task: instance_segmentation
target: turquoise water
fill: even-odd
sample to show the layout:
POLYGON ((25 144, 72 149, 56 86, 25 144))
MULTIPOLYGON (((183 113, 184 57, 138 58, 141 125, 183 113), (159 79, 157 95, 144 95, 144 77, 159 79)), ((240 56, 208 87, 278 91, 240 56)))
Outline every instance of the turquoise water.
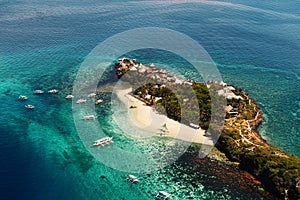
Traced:
MULTIPOLYGON (((170 1, 166 2, 154 1, 67 1, 63 3, 55 1, 21 1, 13 2, 0 0, 0 105, 0 156, 1 160, 0 171, 0 199, 151 199, 157 190, 166 190, 173 194, 173 199, 259 199, 261 195, 223 184, 203 172, 195 172, 191 174, 192 169, 184 169, 179 163, 148 174, 138 174, 142 181, 137 185, 129 185, 124 182, 127 173, 118 171, 105 166, 93 158, 85 149, 77 134, 74 124, 71 103, 63 98, 71 92, 74 79, 81 63, 91 50, 102 41, 115 34, 129 29, 153 26, 168 28, 184 33, 196 40, 206 49, 218 66, 224 81, 245 89, 260 105, 264 114, 264 121, 259 128, 262 135, 272 144, 300 156, 300 89, 300 59, 299 55, 300 45, 300 21, 299 2, 289 1, 275 1, 269 2, 253 1, 249 2, 237 1, 224 2, 218 1, 170 1), (52 96, 48 95, 34 96, 31 91, 41 88, 45 90, 56 88, 60 90, 59 94, 52 96), (27 95, 30 103, 36 105, 36 109, 30 112, 24 108, 25 103, 17 100, 20 94, 27 95), (200 179, 197 183, 190 184, 195 179, 200 179), (181 176, 181 171, 189 176, 181 176), (101 175, 107 177, 102 180, 101 175)), ((103 113, 99 119, 105 131, 116 138, 116 145, 128 150, 132 144, 146 151, 151 151, 152 141, 135 141, 124 137, 112 120, 110 107, 108 103, 97 108, 98 113, 103 113)), ((179 71, 184 71, 186 63, 179 59, 161 55, 138 52, 133 55, 142 62, 150 63, 154 62, 175 67, 179 71)), ((193 79, 199 78, 187 72, 187 76, 193 79)), ((109 103, 109 94, 102 95, 109 103)))

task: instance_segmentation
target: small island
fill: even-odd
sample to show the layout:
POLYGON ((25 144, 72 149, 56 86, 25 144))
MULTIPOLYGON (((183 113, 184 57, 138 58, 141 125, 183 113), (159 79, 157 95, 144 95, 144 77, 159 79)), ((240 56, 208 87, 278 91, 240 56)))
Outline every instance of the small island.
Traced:
POLYGON ((221 82, 210 81, 205 83, 195 82, 183 79, 170 74, 165 70, 158 67, 152 64, 148 65, 137 62, 135 59, 121 58, 115 65, 116 73, 119 79, 130 84, 132 88, 118 95, 120 99, 123 95, 128 95, 132 102, 139 102, 127 106, 134 113, 140 105, 146 105, 148 109, 144 108, 143 114, 151 110, 159 114, 164 114, 173 122, 163 125, 171 130, 177 124, 172 121, 178 121, 187 128, 183 130, 188 134, 193 131, 193 141, 199 142, 203 141, 203 137, 214 138, 214 130, 220 130, 221 134, 216 144, 217 149, 225 154, 230 161, 237 162, 240 169, 247 171, 260 180, 265 189, 281 199, 300 199, 300 159, 294 155, 268 144, 261 136, 257 130, 258 125, 263 121, 262 113, 256 102, 243 90, 234 86, 221 82), (212 107, 211 104, 211 98, 215 95, 224 98, 227 104, 216 113, 221 115, 213 117, 220 117, 225 116, 225 121, 222 126, 218 125, 210 129, 212 107))

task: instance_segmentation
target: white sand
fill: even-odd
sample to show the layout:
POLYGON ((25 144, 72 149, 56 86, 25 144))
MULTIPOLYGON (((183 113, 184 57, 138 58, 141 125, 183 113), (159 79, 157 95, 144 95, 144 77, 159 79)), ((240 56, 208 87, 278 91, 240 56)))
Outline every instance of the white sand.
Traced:
POLYGON ((128 94, 133 89, 127 89, 125 90, 117 90, 115 91, 118 97, 128 108, 128 116, 133 124, 139 128, 148 132, 152 132, 152 135, 171 137, 185 141, 204 144, 213 145, 213 141, 208 137, 204 136, 206 130, 200 129, 194 129, 188 126, 184 125, 161 114, 156 113, 150 106, 145 105, 145 103, 134 97, 128 94), (136 106, 136 108, 129 109, 130 106, 136 106))

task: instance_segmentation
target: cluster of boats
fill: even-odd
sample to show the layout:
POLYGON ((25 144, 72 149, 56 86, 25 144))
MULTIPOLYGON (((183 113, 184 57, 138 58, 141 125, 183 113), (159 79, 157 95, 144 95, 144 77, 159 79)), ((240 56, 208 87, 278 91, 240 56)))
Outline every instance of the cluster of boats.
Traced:
MULTIPOLYGON (((171 194, 168 193, 164 191, 158 191, 155 197, 156 200, 166 200, 171 197, 171 194)), ((139 180, 136 176, 132 175, 128 175, 128 178, 127 176, 126 181, 130 182, 131 183, 135 183, 139 182, 139 180)))
MULTIPOLYGON (((82 104, 87 102, 87 100, 85 99, 78 99, 76 102, 76 104, 82 104)), ((94 98, 96 97, 96 93, 91 93, 86 96, 89 98, 94 98)), ((103 103, 104 101, 101 99, 99 99, 95 101, 95 104, 98 105, 103 103)), ((64 98, 69 99, 71 99, 75 97, 72 95, 68 95, 64 98)))
MULTIPOLYGON (((112 142, 113 137, 106 137, 102 138, 98 140, 94 141, 93 146, 95 147, 99 146, 103 146, 110 143, 111 142, 112 142)), ((171 196, 172 195, 164 191, 158 191, 155 197, 156 200, 166 200, 170 198, 171 196)), ((126 182, 127 181, 132 184, 139 182, 139 179, 135 176, 131 174, 126 178, 126 182)))
MULTIPOLYGON (((28 100, 28 97, 24 95, 19 95, 18 99, 22 101, 28 100)), ((58 90, 56 89, 52 89, 47 92, 50 94, 57 94, 58 92, 58 90)), ((35 107, 35 106, 31 104, 27 104, 26 103, 25 108, 30 109, 34 109, 35 107)), ((37 90, 35 90, 34 93, 35 94, 39 95, 44 93, 44 91, 39 89, 37 90)))
MULTIPOLYGON (((28 97, 24 95, 19 95, 18 99, 22 101, 24 101, 28 100, 28 97)), ((34 94, 39 95, 44 94, 44 91, 39 89, 38 89, 34 91, 34 94)), ((76 104, 82 104, 87 102, 87 100, 85 99, 78 99, 76 102, 76 104)), ((58 90, 56 89, 51 89, 47 92, 50 94, 57 94, 58 92, 58 90)), ((96 119, 96 117, 94 116, 84 116, 83 118, 86 120, 96 119)), ((36 107, 31 104, 28 104, 24 106, 28 109, 33 109, 36 107)), ((91 93, 86 96, 89 98, 94 98, 96 97, 96 93, 91 93)), ((97 105, 102 104, 104 101, 101 99, 97 99, 95 103, 97 105)), ((64 98, 69 99, 73 99, 74 97, 74 96, 69 94, 64 98)))
MULTIPOLYGON (((97 140, 94 142, 93 146, 102 146, 111 142, 112 141, 112 137, 104 137, 104 138, 97 140)), ((166 200, 170 198, 171 196, 172 195, 164 191, 158 191, 155 197, 156 200, 166 200)), ((127 181, 132 184, 140 182, 139 181, 139 179, 135 176, 131 174, 127 176, 126 181, 127 181)))
MULTIPOLYGON (((58 90, 56 89, 51 89, 47 92, 50 94, 57 94, 58 92, 58 90)), ((34 93, 38 95, 40 94, 44 94, 44 91, 39 89, 37 90, 35 90, 34 93)))
MULTIPOLYGON (((20 95, 18 98, 18 99, 23 101, 28 100, 28 97, 23 95, 20 95)), ((30 109, 34 109, 35 107, 34 106, 30 104, 26 104, 25 107, 25 108, 30 109)))
MULTIPOLYGON (((113 139, 113 137, 104 137, 102 138, 97 140, 93 142, 93 147, 104 146, 111 143, 113 139)), ((156 194, 155 199, 158 200, 166 200, 172 196, 168 193, 164 191, 160 191, 156 194)), ((132 175, 128 175, 127 179, 125 180, 133 184, 139 182, 139 180, 136 176, 132 175)), ((94 115, 89 115, 81 117, 84 120, 94 120, 98 118, 94 115)), ((20 100, 24 101, 28 100, 28 97, 23 95, 21 95, 17 98, 20 100)), ((78 104, 86 103, 88 101, 85 99, 79 99, 75 102, 78 104)), ((52 89, 47 92, 50 94, 57 94, 58 92, 58 90, 54 89, 52 89)), ((28 109, 33 109, 36 107, 32 106, 34 105, 28 104, 24 106, 28 109)), ((40 90, 35 90, 34 93, 39 95, 44 93, 44 91, 40 90)), ((104 102, 103 101, 102 99, 97 99, 95 103, 97 105, 98 105, 104 102)), ((96 93, 92 93, 87 96, 87 97, 92 98, 96 97, 96 93)), ((75 97, 72 95, 68 95, 64 98, 68 99, 72 99, 75 97)))
MULTIPOLYGON (((113 137, 104 137, 102 138, 97 140, 93 142, 93 147, 104 146, 113 142, 113 137)), ((166 200, 172 196, 168 193, 164 191, 160 191, 156 194, 155 199, 158 200, 166 200)), ((139 182, 139 180, 136 176, 132 175, 128 175, 127 179, 125 180, 133 184, 139 182)), ((87 115, 82 117, 83 120, 94 120, 98 118, 94 115, 87 115)), ((20 95, 18 98, 19 100, 24 101, 28 100, 28 97, 24 95, 20 95)), ((82 104, 87 102, 87 100, 85 99, 78 99, 76 102, 76 104, 82 104)), ((57 94, 58 92, 58 90, 54 89, 52 89, 47 92, 50 94, 57 94)), ((40 90, 35 90, 34 93, 35 94, 39 95, 44 93, 44 91, 40 90)), ((28 104, 24 106, 28 109, 33 109, 36 107, 30 104, 28 104)), ((97 94, 93 93, 89 93, 91 94, 87 95, 88 98, 95 98, 97 94)), ((97 99, 95 103, 97 105, 104 103, 102 99, 97 99)), ((68 95, 64 98, 68 99, 72 99, 75 97, 72 95, 68 95)))

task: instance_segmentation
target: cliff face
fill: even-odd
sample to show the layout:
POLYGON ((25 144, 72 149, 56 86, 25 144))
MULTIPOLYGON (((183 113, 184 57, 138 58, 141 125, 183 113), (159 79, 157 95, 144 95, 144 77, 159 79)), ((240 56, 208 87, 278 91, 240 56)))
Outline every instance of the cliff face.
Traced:
POLYGON ((224 83, 196 83, 189 80, 183 80, 171 75, 155 66, 144 65, 133 60, 123 58, 118 61, 115 66, 117 74, 119 78, 129 71, 131 71, 125 80, 137 83, 138 87, 134 88, 135 94, 154 107, 160 103, 157 109, 162 108, 166 110, 168 117, 180 121, 182 113, 179 109, 179 99, 186 99, 185 103, 180 104, 183 107, 186 103, 185 111, 188 117, 188 125, 196 115, 193 111, 198 110, 189 105, 189 99, 183 96, 178 99, 176 95, 184 94, 188 87, 192 87, 198 99, 200 113, 198 113, 200 121, 199 126, 202 128, 207 129, 209 125, 211 115, 210 98, 208 87, 212 87, 219 86, 214 91, 227 99, 227 106, 225 109, 227 113, 224 128, 216 145, 219 150, 225 153, 229 160, 238 162, 240 168, 250 173, 260 180, 267 189, 280 198, 289 199, 300 199, 300 159, 297 157, 277 148, 271 146, 264 140, 256 129, 263 119, 261 111, 257 104, 246 92, 239 88, 233 86, 229 86, 224 83), (177 94, 175 95, 169 88, 176 88, 177 94), (147 84, 153 82, 158 84, 147 84))
POLYGON ((263 121, 262 113, 260 109, 259 109, 257 113, 257 117, 253 120, 248 120, 249 124, 250 124, 251 128, 256 129, 259 124, 263 121))
POLYGON ((300 199, 300 159, 297 157, 277 148, 271 146, 264 140, 256 129, 258 125, 262 122, 262 113, 255 101, 250 98, 249 95, 244 92, 244 99, 251 99, 252 106, 243 105, 239 113, 241 113, 234 118, 228 119, 225 122, 225 128, 222 133, 217 144, 217 148, 221 151, 225 153, 230 160, 239 162, 239 167, 242 169, 247 171, 257 177, 270 192, 283 199, 300 199), (256 113, 253 119, 246 119, 242 114, 245 109, 251 112, 250 109, 256 113))

